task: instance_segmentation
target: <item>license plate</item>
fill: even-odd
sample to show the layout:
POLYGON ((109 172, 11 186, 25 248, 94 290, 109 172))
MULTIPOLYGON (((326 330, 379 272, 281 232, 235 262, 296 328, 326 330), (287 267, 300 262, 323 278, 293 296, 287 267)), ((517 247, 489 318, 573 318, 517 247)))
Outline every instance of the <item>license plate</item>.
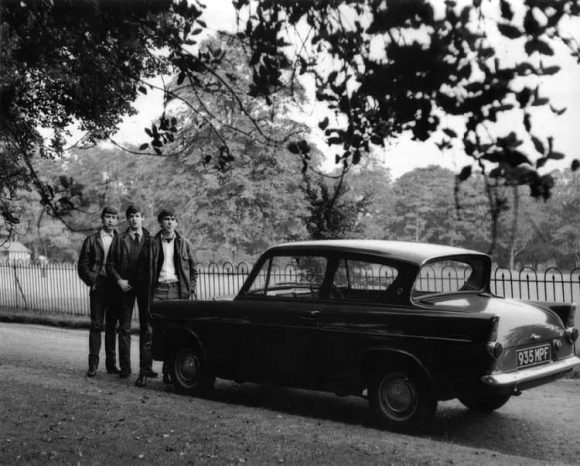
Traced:
POLYGON ((520 368, 532 366, 542 364, 551 361, 551 348, 549 344, 544 345, 537 346, 530 348, 516 350, 517 365, 518 369, 520 368))

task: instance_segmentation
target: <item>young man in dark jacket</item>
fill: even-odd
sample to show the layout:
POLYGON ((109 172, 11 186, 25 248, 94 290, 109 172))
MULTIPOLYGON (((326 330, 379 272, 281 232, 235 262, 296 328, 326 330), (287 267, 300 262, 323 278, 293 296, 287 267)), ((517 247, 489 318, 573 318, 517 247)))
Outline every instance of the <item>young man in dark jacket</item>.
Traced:
MULTIPOLYGON (((130 348, 131 344, 131 323, 134 305, 136 300, 140 311, 145 307, 145 295, 137 292, 137 265, 139 256, 143 246, 150 236, 149 232, 143 227, 144 214, 141 208, 135 205, 130 205, 126 210, 126 216, 129 226, 127 230, 114 239, 110 249, 106 268, 108 276, 115 282, 114 304, 119 322, 118 330, 120 371, 120 378, 127 378, 131 373, 130 348)), ((140 372, 149 377, 157 377, 156 373, 152 371, 150 361, 140 361, 140 372)))
MULTIPOLYGON (((176 299, 188 299, 196 297, 196 288, 197 274, 196 261, 192 244, 176 231, 177 222, 174 211, 170 209, 162 209, 158 215, 160 230, 155 236, 150 238, 143 247, 139 260, 139 272, 140 286, 146 297, 144 311, 145 319, 141 320, 141 338, 146 338, 145 343, 140 345, 141 351, 145 351, 144 359, 151 362, 151 342, 150 305, 154 302, 176 299)), ((164 383, 170 383, 168 366, 164 362, 163 371, 164 383)), ((141 373, 134 385, 143 387, 145 383, 146 374, 141 373)))
POLYGON ((90 319, 88 371, 86 376, 94 377, 98 368, 101 343, 101 332, 105 329, 105 343, 106 365, 107 372, 116 374, 120 372, 116 365, 115 333, 117 320, 112 307, 112 297, 114 283, 106 273, 106 262, 109 249, 116 234, 115 227, 118 221, 118 215, 117 210, 111 207, 106 207, 102 210, 101 217, 102 227, 98 229, 96 233, 90 235, 84 240, 81 250, 78 263, 78 273, 82 281, 90 287, 90 319))

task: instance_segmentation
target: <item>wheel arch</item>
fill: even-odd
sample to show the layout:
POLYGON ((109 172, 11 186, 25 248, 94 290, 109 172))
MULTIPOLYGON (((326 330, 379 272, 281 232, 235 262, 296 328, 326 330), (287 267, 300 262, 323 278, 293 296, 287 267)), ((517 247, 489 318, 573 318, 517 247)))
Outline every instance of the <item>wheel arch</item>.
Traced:
POLYGON ((190 346, 199 351, 202 356, 206 357, 204 346, 196 332, 193 329, 175 326, 168 328, 166 336, 165 353, 170 358, 175 355, 179 348, 188 347, 190 346))
POLYGON ((425 376, 431 387, 436 388, 435 382, 431 372, 419 358, 413 354, 407 351, 398 349, 381 347, 377 347, 368 349, 362 356, 360 364, 360 375, 364 385, 368 387, 374 375, 378 369, 391 368, 402 368, 410 370, 420 370, 425 376))

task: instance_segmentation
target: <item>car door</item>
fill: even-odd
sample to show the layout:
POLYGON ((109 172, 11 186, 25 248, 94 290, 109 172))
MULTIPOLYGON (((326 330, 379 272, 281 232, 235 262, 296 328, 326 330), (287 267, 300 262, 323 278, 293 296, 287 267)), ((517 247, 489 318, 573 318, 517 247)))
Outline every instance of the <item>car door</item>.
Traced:
POLYGON ((315 368, 313 363, 317 358, 313 356, 312 352, 316 345, 320 317, 323 312, 323 303, 320 298, 326 274, 328 261, 326 257, 318 254, 299 253, 299 254, 274 256, 264 263, 264 268, 255 285, 251 287, 244 300, 250 322, 248 329, 248 368, 252 374, 252 379, 258 381, 268 381, 285 385, 310 386, 315 368))
POLYGON ((400 345, 400 335, 399 322, 408 314, 410 307, 401 299, 404 294, 402 287, 409 286, 405 278, 406 274, 401 265, 374 257, 344 255, 335 259, 330 275, 327 296, 324 303, 323 311, 318 317, 318 335, 315 346, 311 350, 316 359, 312 361, 312 371, 317 374, 319 385, 330 387, 349 386, 360 374, 361 355, 371 347, 392 343, 400 345))

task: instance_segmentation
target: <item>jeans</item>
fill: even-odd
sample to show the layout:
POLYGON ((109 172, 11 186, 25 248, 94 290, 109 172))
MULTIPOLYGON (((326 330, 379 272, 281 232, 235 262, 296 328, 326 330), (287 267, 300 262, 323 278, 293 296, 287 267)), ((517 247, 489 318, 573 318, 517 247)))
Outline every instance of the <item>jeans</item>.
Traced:
MULTIPOLYGON (((145 305, 139 302, 140 338, 140 367, 141 373, 151 370, 152 366, 152 358, 151 353, 152 337, 151 316, 149 312, 141 311, 145 309, 145 305)), ((156 287, 153 294, 152 302, 157 302, 171 300, 180 298, 178 283, 172 284, 161 284, 156 287)), ((168 374, 169 370, 168 366, 164 361, 163 368, 163 374, 168 374)))
POLYGON ((115 367, 116 363, 116 345, 115 338, 117 317, 112 305, 113 286, 110 282, 103 278, 97 280, 97 282, 90 292, 90 319, 91 321, 89 333, 89 365, 98 369, 99 361, 99 355, 101 347, 101 333, 105 329, 105 347, 106 365, 107 369, 111 369, 115 367))

